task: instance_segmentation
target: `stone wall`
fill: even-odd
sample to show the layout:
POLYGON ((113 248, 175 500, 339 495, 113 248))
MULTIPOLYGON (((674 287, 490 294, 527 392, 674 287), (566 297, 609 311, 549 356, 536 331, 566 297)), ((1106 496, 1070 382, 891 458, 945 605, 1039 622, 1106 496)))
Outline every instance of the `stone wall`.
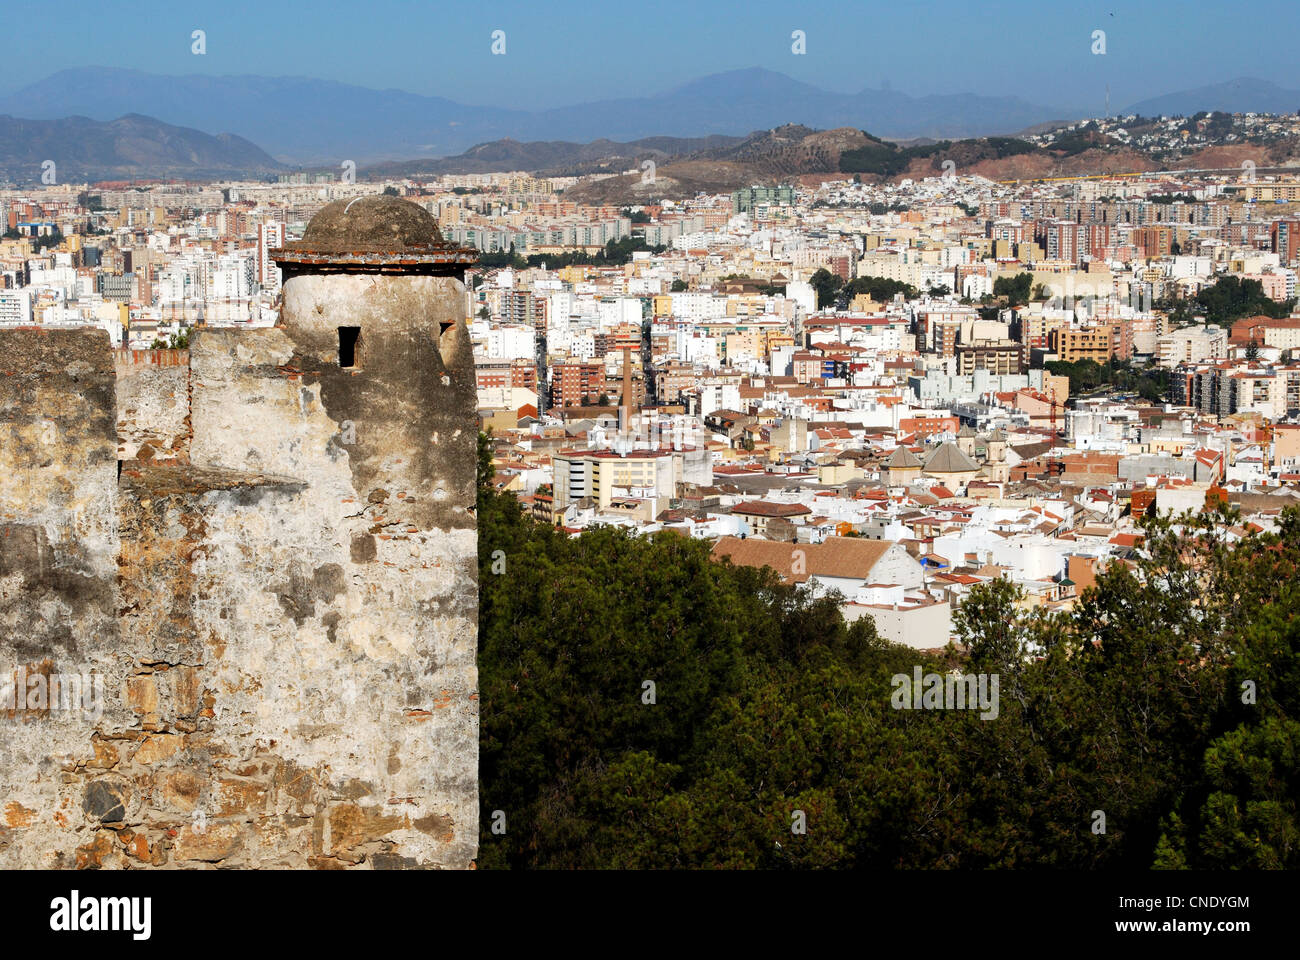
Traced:
POLYGON ((477 548, 474 516, 474 373, 462 322, 463 287, 453 278, 300 277, 286 285, 287 312, 322 306, 320 331, 303 324, 253 331, 196 330, 185 365, 113 355, 103 332, 1 332, 0 423, 0 670, 100 676, 103 694, 97 710, 16 709, 0 715, 9 728, 0 749, 5 808, 0 833, 0 867, 468 867, 477 852, 477 548), (345 322, 363 326, 366 349, 356 369, 341 369, 327 334, 345 322))
POLYGON ((144 350, 118 349, 114 352, 117 399, 118 460, 187 460, 190 433, 189 356, 188 350, 144 350))
POLYGON ((0 689, 0 774, 4 784, 0 830, 0 866, 63 867, 77 864, 76 847, 94 842, 99 811, 112 801, 116 784, 94 785, 107 777, 104 759, 112 749, 100 740, 101 731, 121 724, 129 659, 120 654, 115 380, 109 336, 104 331, 0 330, 0 689), (48 677, 103 675, 102 717, 79 709, 50 708, 48 677))

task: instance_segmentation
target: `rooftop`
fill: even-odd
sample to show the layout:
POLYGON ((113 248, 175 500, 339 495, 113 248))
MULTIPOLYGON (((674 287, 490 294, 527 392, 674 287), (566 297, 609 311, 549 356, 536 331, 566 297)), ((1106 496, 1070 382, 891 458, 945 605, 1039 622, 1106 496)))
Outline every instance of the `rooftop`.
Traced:
POLYGON ((944 442, 934 453, 925 464, 925 471, 930 474, 941 473, 952 473, 977 472, 980 466, 972 460, 952 442, 944 442))

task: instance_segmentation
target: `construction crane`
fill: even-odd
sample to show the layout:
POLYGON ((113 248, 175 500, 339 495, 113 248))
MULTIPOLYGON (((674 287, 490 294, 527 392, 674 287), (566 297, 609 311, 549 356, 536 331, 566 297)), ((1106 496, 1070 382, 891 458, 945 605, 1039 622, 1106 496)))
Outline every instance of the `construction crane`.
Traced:
MULTIPOLYGON (((1054 439, 1057 433, 1056 420, 1056 411, 1058 406, 1057 399, 1057 392, 1055 386, 1051 387, 1049 400, 1050 408, 1050 419, 1052 435, 1054 439)), ((1062 403, 1058 405, 1064 410, 1066 405, 1062 403)))

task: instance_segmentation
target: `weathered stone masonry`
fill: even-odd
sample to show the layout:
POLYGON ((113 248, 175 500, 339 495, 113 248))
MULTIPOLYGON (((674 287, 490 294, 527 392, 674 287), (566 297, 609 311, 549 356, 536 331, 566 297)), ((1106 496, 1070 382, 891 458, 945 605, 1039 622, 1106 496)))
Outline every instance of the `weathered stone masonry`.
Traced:
POLYGON ((197 329, 189 352, 115 353, 102 331, 0 331, 0 676, 97 674, 103 677, 102 715, 23 701, 0 713, 0 867, 469 867, 477 850, 477 543, 473 512, 476 426, 472 356, 465 328, 464 253, 444 246, 430 214, 404 200, 373 198, 330 205, 313 220, 303 241, 277 253, 286 275, 282 326, 252 331, 197 329))

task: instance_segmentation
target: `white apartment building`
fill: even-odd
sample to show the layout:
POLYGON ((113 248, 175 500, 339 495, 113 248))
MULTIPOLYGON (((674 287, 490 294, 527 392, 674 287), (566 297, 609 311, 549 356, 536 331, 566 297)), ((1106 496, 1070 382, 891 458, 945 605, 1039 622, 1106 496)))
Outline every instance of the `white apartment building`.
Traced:
POLYGON ((492 359, 511 359, 532 358, 535 354, 535 331, 530 327, 514 325, 507 326, 502 325, 488 331, 486 339, 487 356, 492 359))
POLYGON ((671 294, 673 315, 680 319, 698 321, 724 318, 727 314, 727 298, 704 292, 680 292, 671 294))
POLYGON ((253 258, 249 256, 232 254, 220 257, 215 264, 205 264, 210 270, 206 294, 207 298, 215 300, 230 300, 250 297, 254 291, 255 279, 255 267, 253 258))
POLYGON ((18 326, 31 325, 33 321, 31 294, 29 290, 23 289, 0 289, 0 326, 18 326))
POLYGON ((590 497, 602 508, 607 508, 613 498, 660 499, 673 497, 678 483, 708 484, 712 478, 711 458, 706 448, 695 448, 615 451, 611 450, 585 450, 565 451, 552 456, 555 505, 559 510, 582 498, 590 497))
POLYGON ((1193 363, 1221 359, 1227 357, 1228 331, 1216 325, 1189 325, 1156 338, 1155 358, 1161 366, 1174 367, 1181 363, 1193 363))
POLYGON ((272 293, 279 293, 282 281, 281 270, 270 257, 270 250, 283 246, 286 238, 284 224, 273 221, 260 224, 258 235, 258 258, 257 281, 263 289, 272 293))

